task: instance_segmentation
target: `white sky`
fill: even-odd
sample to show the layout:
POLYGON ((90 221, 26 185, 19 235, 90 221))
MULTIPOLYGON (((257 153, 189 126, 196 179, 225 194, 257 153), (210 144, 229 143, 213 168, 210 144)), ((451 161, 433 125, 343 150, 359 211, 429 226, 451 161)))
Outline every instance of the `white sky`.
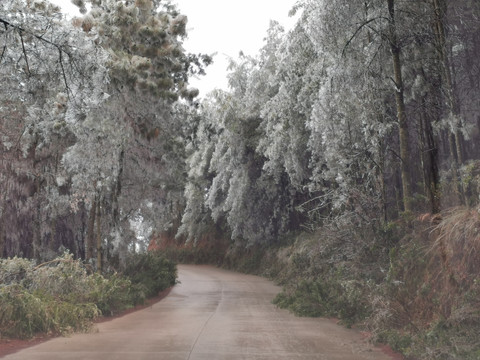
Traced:
POLYGON ((202 0, 177 0, 179 10, 189 18, 187 29, 189 36, 184 46, 188 52, 196 53, 217 54, 214 58, 214 64, 207 68, 207 75, 198 80, 191 78, 191 85, 200 89, 202 96, 215 88, 227 89, 226 69, 228 65, 228 58, 236 59, 241 51, 248 55, 256 55, 262 46, 271 20, 277 20, 288 29, 293 26, 294 20, 288 17, 289 10, 295 5, 296 0, 202 0))
MULTIPOLYGON (((294 5, 296 0, 199 0, 175 0, 181 13, 188 17, 188 23, 187 27, 188 37, 184 44, 185 51, 193 53, 217 54, 214 58, 214 64, 207 68, 207 75, 190 81, 191 86, 200 88, 200 98, 215 88, 227 89, 226 69, 228 65, 228 58, 237 58, 240 51, 248 55, 256 55, 261 47, 271 20, 277 20, 288 29, 293 25, 294 19, 288 17, 288 12, 294 5)), ((67 12, 75 11, 75 6, 71 5, 70 0, 49 0, 59 5, 67 12)))

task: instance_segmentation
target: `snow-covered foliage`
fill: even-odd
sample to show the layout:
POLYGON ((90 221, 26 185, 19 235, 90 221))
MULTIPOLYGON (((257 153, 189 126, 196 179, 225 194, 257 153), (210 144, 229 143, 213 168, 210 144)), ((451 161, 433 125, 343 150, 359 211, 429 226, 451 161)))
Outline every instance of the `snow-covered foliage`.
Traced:
POLYGON ((231 64, 229 77, 230 93, 214 92, 202 105, 194 132, 187 144, 189 155, 189 179, 185 193, 187 203, 179 233, 191 240, 200 238, 206 224, 212 222, 229 229, 232 239, 250 243, 275 241, 279 235, 303 226, 316 226, 334 218, 338 225, 357 222, 380 223, 398 216, 403 210, 438 211, 440 188, 439 167, 462 161, 465 152, 478 157, 478 151, 468 147, 465 140, 479 135, 473 130, 479 122, 466 115, 478 107, 464 91, 478 94, 479 86, 472 83, 474 67, 466 65, 465 41, 472 47, 471 31, 479 33, 478 8, 471 3, 460 5, 440 0, 431 2, 368 1, 364 2, 303 0, 296 3, 293 12, 302 12, 295 27, 287 33, 273 21, 265 39, 265 45, 256 57, 242 56, 231 64), (468 16, 467 9, 476 10, 468 16), (439 156, 447 160, 440 164, 439 156))
POLYGON ((142 228, 162 229, 171 226, 183 203, 184 146, 183 133, 185 111, 173 111, 173 104, 179 97, 191 101, 198 94, 198 90, 188 88, 188 76, 193 73, 203 73, 203 67, 211 61, 208 56, 187 54, 182 47, 182 40, 186 35, 186 16, 179 14, 174 6, 150 0, 132 2, 117 0, 93 1, 75 1, 86 16, 67 21, 58 8, 46 1, 7 0, 0 3, 0 74, 5 91, 0 92, 2 156, 2 198, 0 202, 0 255, 18 255, 44 259, 52 257, 64 247, 92 262, 95 256, 99 268, 106 258, 123 260, 129 250, 135 251, 135 235, 131 228, 131 219, 142 218, 142 228))

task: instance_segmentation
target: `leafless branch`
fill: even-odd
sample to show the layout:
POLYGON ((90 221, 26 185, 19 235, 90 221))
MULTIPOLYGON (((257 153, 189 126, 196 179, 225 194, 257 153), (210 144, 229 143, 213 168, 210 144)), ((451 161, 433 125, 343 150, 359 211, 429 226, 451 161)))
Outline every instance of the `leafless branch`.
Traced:
POLYGON ((26 71, 29 76, 31 75, 28 59, 28 57, 26 51, 24 42, 23 37, 22 31, 19 31, 19 33, 21 41, 23 54, 25 59, 26 67, 26 71))
POLYGON ((376 18, 369 19, 365 21, 359 26, 351 37, 346 43, 342 51, 342 57, 344 57, 347 48, 360 31, 366 26, 372 22, 381 18, 383 17, 374 17, 376 18))
POLYGON ((68 83, 64 67, 63 62, 63 53, 61 49, 62 48, 58 48, 59 54, 59 61, 62 72, 63 77, 65 84, 65 85, 67 92, 67 96, 71 96, 69 95, 71 92, 68 83))
MULTIPOLYGON (((3 60, 3 58, 6 51, 7 46, 7 42, 5 39, 5 43, 3 47, 2 53, 0 57, 0 64, 3 60)), ((4 25, 6 32, 8 31, 8 27, 5 23, 4 25)), ((5 32, 5 37, 7 37, 7 35, 5 32)))

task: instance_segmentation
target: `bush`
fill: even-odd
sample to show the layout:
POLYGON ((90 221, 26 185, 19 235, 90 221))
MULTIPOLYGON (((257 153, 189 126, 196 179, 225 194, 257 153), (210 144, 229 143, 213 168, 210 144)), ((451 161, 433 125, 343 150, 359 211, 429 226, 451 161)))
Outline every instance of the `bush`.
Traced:
POLYGON ((338 317, 345 325, 349 326, 366 318, 370 312, 370 307, 368 303, 366 285, 356 281, 351 280, 329 279, 317 279, 313 281, 302 281, 297 287, 293 293, 289 294, 285 292, 278 294, 273 303, 282 308, 287 308, 299 316, 308 316, 312 317, 327 316, 338 317))
POLYGON ((49 333, 62 334, 70 332, 87 330, 94 319, 100 315, 112 315, 143 302, 149 296, 156 295, 160 291, 175 284, 176 276, 176 265, 157 254, 147 254, 137 255, 132 258, 126 274, 112 274, 108 276, 97 274, 89 274, 80 260, 74 260, 72 255, 68 253, 51 261, 38 265, 33 261, 17 258, 0 260, 0 337, 29 338, 38 333, 49 333))
POLYGON ((139 290, 132 284, 130 280, 123 277, 116 273, 105 277, 99 274, 94 274, 89 277, 90 287, 90 291, 86 296, 85 301, 89 301, 95 303, 103 316, 112 316, 136 305, 144 303, 146 297, 144 292, 139 290))
POLYGON ((30 338, 37 333, 58 333, 62 334, 74 331, 81 331, 86 330, 91 326, 91 321, 100 314, 96 305, 91 303, 79 304, 74 304, 59 300, 45 294, 39 293, 33 293, 19 285, 4 286, 0 290, 0 333, 2 337, 30 338))
POLYGON ((153 251, 151 252, 143 253, 134 255, 128 260, 128 264, 123 274, 130 279, 133 284, 139 289, 144 292, 146 297, 150 297, 158 295, 158 293, 172 286, 176 283, 177 274, 176 265, 175 263, 167 259, 158 251, 153 251))

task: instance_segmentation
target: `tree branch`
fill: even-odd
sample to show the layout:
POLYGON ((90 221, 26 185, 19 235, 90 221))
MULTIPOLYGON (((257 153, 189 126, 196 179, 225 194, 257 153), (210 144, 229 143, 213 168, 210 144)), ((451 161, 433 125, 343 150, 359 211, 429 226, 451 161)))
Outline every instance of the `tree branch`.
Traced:
MULTIPOLYGON (((7 45, 7 43, 5 39, 5 43, 3 47, 2 53, 0 57, 0 64, 3 60, 3 58, 6 51, 7 45)), ((8 31, 8 27, 7 24, 4 23, 5 30, 6 32, 8 31)), ((6 38, 6 34, 5 32, 5 36, 6 38)))
MULTIPOLYGON (((46 39, 39 35, 38 35, 31 31, 25 29, 20 26, 13 24, 10 22, 1 18, 0 17, 0 22, 1 24, 2 22, 7 29, 9 25, 10 26, 18 30, 19 32, 24 33, 31 35, 39 40, 51 45, 61 50, 61 46, 53 42, 46 39)), ((65 52, 64 50, 61 51, 65 52)))
POLYGON ((61 49, 60 47, 58 48, 59 52, 59 60, 61 69, 67 92, 67 96, 69 97, 69 93, 71 92, 69 87, 63 63, 63 58, 62 54, 63 54, 61 49))
POLYGON ((342 57, 344 57, 347 48, 360 31, 366 26, 370 23, 377 20, 383 18, 381 17, 374 17, 376 18, 369 19, 364 22, 359 26, 351 37, 346 43, 342 51, 342 57))
POLYGON ((20 31, 19 30, 20 40, 21 38, 22 49, 24 56, 26 64, 26 71, 29 77, 31 74, 28 59, 27 55, 23 38, 22 32, 20 31))
MULTIPOLYGON (((70 53, 62 46, 44 38, 44 37, 33 32, 25 29, 18 25, 13 24, 5 19, 0 18, 0 22, 4 25, 7 30, 9 26, 18 31, 20 36, 24 58, 25 58, 27 70, 28 75, 31 75, 28 59, 23 38, 23 33, 28 34, 41 41, 54 47, 58 50, 59 54, 59 60, 63 78, 66 88, 68 97, 71 92, 69 87, 67 78, 65 70, 63 63, 63 54, 67 54, 70 58, 70 53)), ((5 44, 2 54, 1 60, 5 51, 6 46, 5 44)))

